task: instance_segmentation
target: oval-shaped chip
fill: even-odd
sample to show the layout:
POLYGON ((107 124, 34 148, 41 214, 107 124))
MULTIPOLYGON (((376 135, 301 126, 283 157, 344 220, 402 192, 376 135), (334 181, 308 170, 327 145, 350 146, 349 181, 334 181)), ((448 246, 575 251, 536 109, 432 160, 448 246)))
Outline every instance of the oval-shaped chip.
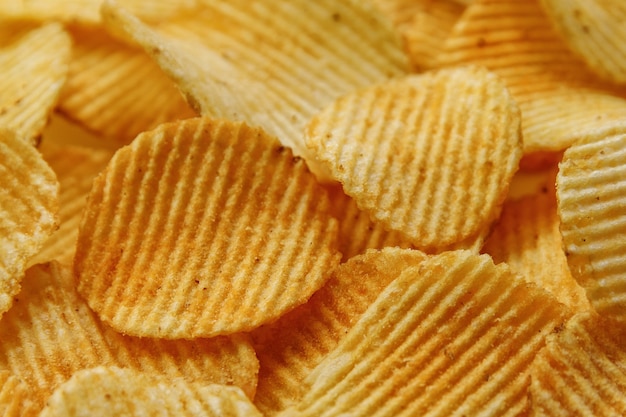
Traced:
POLYGON ((466 67, 449 69, 396 79, 340 98, 312 119, 306 131, 307 145, 313 149, 317 158, 343 186, 346 193, 355 199, 358 206, 391 230, 401 231, 417 248, 428 251, 463 241, 494 221, 505 198, 509 183, 518 166, 522 151, 519 110, 502 83, 495 75, 480 67, 466 67))
POLYGON ((79 291, 103 320, 122 332, 132 335, 171 338, 207 337, 250 330, 275 319, 308 299, 329 277, 341 257, 336 248, 338 224, 329 213, 328 195, 302 161, 262 130, 242 123, 201 118, 196 118, 164 125, 140 135, 128 146, 117 151, 107 167, 94 183, 80 227, 74 266, 79 291))

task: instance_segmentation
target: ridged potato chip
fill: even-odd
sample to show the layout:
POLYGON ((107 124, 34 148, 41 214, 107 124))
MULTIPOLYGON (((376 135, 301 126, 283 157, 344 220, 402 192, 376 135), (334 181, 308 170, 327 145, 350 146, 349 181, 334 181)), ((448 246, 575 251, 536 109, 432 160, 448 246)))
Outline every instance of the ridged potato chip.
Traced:
POLYGON ((56 23, 50 23, 25 32, 11 42, 0 47, 0 113, 0 127, 16 131, 18 135, 31 143, 35 144, 59 98, 61 89, 67 76, 71 46, 71 39, 61 25, 56 23))
POLYGON ((624 328, 591 313, 582 313, 573 317, 559 332, 548 337, 545 347, 540 351, 532 365, 530 394, 533 416, 595 416, 597 417, 626 415, 626 352, 625 348, 626 334, 624 328))
POLYGON ((276 322, 262 327, 252 332, 255 349, 260 362, 259 380, 254 403, 266 415, 274 415, 291 405, 296 404, 301 396, 305 377, 340 341, 363 313, 389 283, 393 281, 406 267, 418 265, 426 259, 426 255, 416 250, 393 248, 386 248, 380 251, 370 250, 363 254, 353 257, 345 263, 339 266, 324 287, 314 294, 308 302, 282 317, 276 322))
POLYGON ((626 324, 626 122, 619 125, 609 126, 588 136, 565 151, 557 177, 558 212, 561 220, 561 231, 568 264, 573 276, 585 289, 591 304, 600 315, 626 324))
POLYGON ((335 101, 312 119, 307 127, 306 140, 318 160, 355 200, 359 208, 369 213, 373 220, 382 223, 387 229, 399 231, 420 250, 431 251, 467 240, 489 226, 496 218, 522 154, 522 143, 519 110, 498 78, 483 68, 465 67, 448 69, 400 78, 349 94, 335 101))
POLYGON ((626 84, 626 27, 624 23, 626 19, 626 6, 621 0, 571 0, 567 1, 551 0, 541 0, 543 8, 569 48, 582 58, 591 69, 600 76, 615 83, 626 84))
MULTIPOLYGON (((26 1, 0 0, 0 15, 12 19, 23 19, 39 21, 61 21, 65 23, 79 23, 89 27, 101 23, 100 8, 103 0, 30 0, 26 1)), ((199 4, 199 0, 181 0, 173 2, 158 0, 124 0, 125 6, 144 18, 150 20, 159 20, 177 14, 186 12, 195 7, 199 4)))
POLYGON ((577 134, 589 124, 607 123, 623 117, 626 101, 614 95, 624 96, 624 91, 600 80, 576 55, 571 52, 553 27, 538 0, 475 0, 465 11, 451 32, 440 55, 440 67, 474 64, 484 66, 499 75, 520 107, 523 119, 524 155, 563 150, 581 137, 577 134))
POLYGON ((70 31, 74 42, 67 81, 63 89, 58 109, 69 118, 82 124, 90 130, 119 145, 129 143, 137 134, 151 129, 164 122, 196 116, 186 103, 183 97, 174 84, 142 49, 130 46, 110 36, 101 28, 90 28, 71 26, 70 31))
POLYGON ((44 159, 55 173, 60 184, 59 195, 59 228, 45 243, 42 249, 30 261, 31 265, 55 260, 65 264, 71 264, 75 253, 79 224, 93 180, 100 171, 104 169, 107 163, 114 153, 109 150, 64 144, 44 139, 39 148, 44 159))
POLYGON ((329 214, 328 195, 302 161, 262 130, 239 122, 197 118, 166 124, 140 135, 128 146, 117 151, 104 171, 94 182, 80 226, 74 266, 79 291, 103 320, 119 331, 136 336, 175 338, 208 337, 251 330, 278 317, 306 301, 329 277, 341 257, 336 248, 338 222, 329 214))
POLYGON ((503 265, 497 267, 487 255, 478 256, 465 251, 454 251, 434 256, 415 267, 409 267, 385 289, 338 345, 307 377, 306 393, 300 403, 281 415, 306 416, 366 415, 373 416, 525 415, 529 410, 527 392, 530 382, 530 366, 536 354, 544 345, 546 336, 562 325, 570 312, 546 292, 526 282, 503 265))
POLYGON ((491 255, 496 263, 505 262, 517 273, 553 294, 558 300, 575 311, 585 311, 591 308, 584 290, 571 275, 563 247, 554 187, 544 193, 531 195, 520 199, 506 202, 499 220, 482 251, 491 255))
POLYGON ((410 67, 399 37, 381 13, 366 2, 355 0, 340 1, 328 0, 312 2, 305 0, 231 0, 214 1, 178 19, 151 25, 141 21, 120 4, 106 0, 103 9, 104 22, 112 32, 124 35, 143 46, 167 74, 174 79, 196 111, 202 115, 240 120, 263 128, 293 150, 296 155, 304 157, 317 176, 324 177, 303 142, 302 129, 313 114, 334 99, 355 89, 408 72, 410 67))
POLYGON ((58 197, 59 185, 56 175, 37 150, 24 139, 11 131, 0 128, 0 177, 2 181, 0 188, 0 317, 13 305, 13 297, 19 292, 20 284, 28 264, 58 227, 59 221, 58 217, 59 205, 58 197))
POLYGON ((56 389, 47 402, 46 406, 38 416, 42 417, 97 416, 136 416, 141 415, 238 417, 263 417, 239 387, 219 385, 210 385, 198 383, 191 383, 182 379, 170 379, 162 376, 148 375, 133 370, 114 367, 96 367, 78 372, 56 389))
POLYGON ((59 385, 68 379, 77 371, 98 366, 119 366, 169 378, 182 378, 190 382, 226 384, 239 386, 250 398, 254 397, 257 381, 258 361, 247 335, 235 335, 207 339, 170 341, 146 338, 136 338, 120 334, 101 323, 75 290, 71 269, 54 262, 31 267, 24 278, 22 291, 16 297, 15 305, 0 319, 0 370, 8 370, 28 386, 28 396, 38 411, 42 408, 46 400, 59 385))
POLYGON ((456 22, 462 14, 466 6, 462 1, 456 0, 370 0, 384 13, 388 15, 403 38, 406 49, 413 65, 419 69, 425 70, 438 67, 438 60, 446 38, 456 22))

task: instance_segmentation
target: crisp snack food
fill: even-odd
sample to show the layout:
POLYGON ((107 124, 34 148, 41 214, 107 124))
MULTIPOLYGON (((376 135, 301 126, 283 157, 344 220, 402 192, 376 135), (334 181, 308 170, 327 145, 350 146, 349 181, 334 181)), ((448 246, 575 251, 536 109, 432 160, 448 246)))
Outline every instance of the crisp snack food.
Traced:
POLYGON ((20 138, 35 144, 57 102, 68 71, 71 41, 69 36, 62 26, 56 23, 50 23, 37 28, 17 33, 22 36, 11 36, 11 43, 0 45, 0 92, 0 128, 14 130, 20 138))
POLYGON ((506 202, 499 220, 482 250, 491 255, 496 263, 505 262, 517 273, 553 294, 557 299, 575 311, 589 310, 590 306, 584 290, 571 275, 563 247, 554 186, 543 193, 530 195, 519 199, 506 202))
POLYGON ((263 417, 239 387, 219 385, 209 385, 189 382, 179 378, 171 379, 162 376, 148 375, 129 369, 114 367, 97 367, 76 372, 71 378, 56 389, 47 402, 46 406, 38 416, 49 417, 109 416, 113 417, 147 415, 226 417, 263 417))
POLYGON ((355 256, 338 267, 322 289, 315 293, 307 303, 286 314, 274 323, 263 326, 251 333, 260 364, 259 381, 254 403, 266 416, 273 415, 297 403, 303 393, 303 384, 306 376, 341 340, 362 314, 391 281, 392 282, 406 267, 418 265, 426 259, 426 255, 419 251, 399 248, 387 248, 380 250, 368 250, 364 254, 355 256))
POLYGON ((557 181, 558 210, 561 221, 561 231, 568 264, 573 276, 585 289, 591 304, 600 315, 617 321, 622 325, 626 324, 626 247, 624 243, 626 239, 626 122, 597 130, 566 150, 559 166, 557 181))
POLYGON ((358 0, 335 1, 281 0, 228 0, 214 1, 176 19, 151 25, 139 19, 121 4, 106 0, 102 10, 105 25, 112 31, 141 45, 176 83, 194 108, 201 115, 242 120, 261 127, 292 149, 295 154, 306 158, 311 169, 319 176, 324 176, 304 145, 302 129, 313 114, 334 99, 355 89, 408 72, 410 68, 399 38, 380 12, 366 2, 358 0))
POLYGON ((601 77, 622 85, 626 84, 626 28, 624 24, 626 17, 626 7, 621 0, 571 0, 567 1, 553 0, 540 0, 546 13, 568 47, 584 60, 589 67, 601 77))
POLYGON ((4 370, 0 370, 0 415, 6 417, 36 415, 37 409, 33 404, 28 397, 28 387, 24 382, 13 375, 8 371, 4 370))
POLYGON ((496 218, 522 154, 522 143, 519 110, 498 78, 483 68, 469 67, 447 69, 397 79, 370 87, 342 97, 327 107, 310 121, 306 133, 307 144, 332 177, 342 183, 344 191, 355 200, 359 208, 369 213, 374 221, 382 222, 386 228, 400 232, 420 250, 431 251, 464 241, 488 227, 496 218))
POLYGON ((533 416, 609 416, 624 415, 626 411, 626 351, 624 347, 626 332, 623 327, 617 327, 609 320, 603 319, 594 313, 581 313, 569 320, 563 329, 547 338, 546 345, 538 354, 531 367, 531 380, 530 395, 533 416))
POLYGON ((309 375, 301 402, 281 415, 288 416, 334 416, 346 414, 376 416, 521 415, 530 410, 526 393, 530 382, 530 366, 535 355, 544 345, 545 337, 563 324, 570 313, 549 294, 512 273, 505 265, 495 266, 488 255, 477 256, 466 251, 454 251, 431 257, 416 267, 409 267, 385 289, 338 345, 309 375))
POLYGON ((183 97, 174 84, 145 52, 137 46, 130 46, 106 33, 102 28, 74 26, 68 28, 73 40, 73 45, 67 81, 64 86, 59 104, 59 110, 69 118, 83 124, 86 128, 103 136, 103 140, 115 142, 117 146, 129 143, 137 134, 151 129, 164 122, 192 117, 196 115, 185 102, 183 97))
POLYGON ((74 264, 78 290, 102 319, 121 332, 138 336, 177 338, 208 337, 251 330, 278 317, 306 301, 327 279, 341 257, 336 248, 337 222, 328 212, 328 195, 303 162, 262 130, 232 121, 197 118, 163 125, 152 131, 141 134, 128 146, 117 151, 107 167, 95 181, 81 222, 74 264))
POLYGON ((0 317, 13 305, 13 298, 19 291, 22 278, 29 262, 42 248, 45 242, 58 226, 59 203, 58 199, 59 183, 54 173, 37 150, 14 132, 0 128, 0 176, 2 183, 0 190, 0 317))
POLYGON ((46 400, 58 386, 80 370, 97 366, 115 366, 126 367, 153 375, 159 375, 169 378, 182 378, 190 382, 226 384, 239 386, 250 398, 254 397, 257 381, 258 361, 247 335, 237 335, 191 341, 185 340, 172 341, 124 336, 100 322, 76 291, 70 268, 56 263, 31 266, 23 281, 23 287, 14 305, 0 320, 0 370, 6 370, 28 386, 27 398, 34 406, 35 413, 42 408, 46 400))

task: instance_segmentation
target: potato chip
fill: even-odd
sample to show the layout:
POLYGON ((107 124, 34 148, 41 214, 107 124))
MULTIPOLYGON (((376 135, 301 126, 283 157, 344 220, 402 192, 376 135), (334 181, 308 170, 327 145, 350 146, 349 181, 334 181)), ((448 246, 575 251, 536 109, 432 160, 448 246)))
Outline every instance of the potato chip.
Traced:
POLYGON ((9 372, 5 370, 0 370, 0 415, 4 417, 23 416, 37 415, 37 410, 28 397, 29 390, 27 385, 9 372))
POLYGON ((58 199, 59 183, 53 171, 46 163, 39 152, 22 138, 11 131, 0 129, 0 177, 2 181, 0 188, 0 317, 9 309, 13 302, 13 297, 19 292, 20 284, 29 261, 43 246, 45 242, 58 227, 58 219, 59 203, 58 199))
POLYGON ((100 28, 88 28, 72 26, 70 30, 74 43, 67 82, 64 87, 58 109, 68 117, 84 125, 90 130, 119 145, 128 143, 140 132, 152 129, 161 123, 195 116, 174 84, 143 50, 129 46, 113 38, 100 28))
POLYGON ((416 250, 393 248, 386 248, 380 251, 368 250, 365 254, 356 256, 339 266, 326 285, 312 296, 308 303, 283 316, 276 322, 262 327, 252 332, 255 347, 260 363, 259 379, 254 404, 266 415, 274 415, 289 406, 297 403, 302 392, 304 378, 339 342, 367 308, 390 282, 398 276, 405 267, 419 265, 427 256, 416 250))
POLYGON ((594 73, 588 69, 584 62, 571 52, 554 29, 537 0, 475 0, 465 11, 450 34, 440 56, 441 67, 472 64, 484 66, 500 76, 519 105, 523 119, 524 155, 548 151, 553 152, 563 150, 577 140, 579 130, 599 118, 607 122, 623 116, 625 100, 613 96, 617 94, 624 95, 624 91, 617 91, 614 86, 600 81, 594 73))
POLYGON ((99 366, 114 366, 127 367, 153 375, 162 375, 168 378, 182 378, 190 382, 227 384, 239 386, 251 399, 255 392, 258 368, 258 360, 247 336, 237 335, 190 341, 173 341, 125 336, 116 332, 102 324, 75 290, 71 268, 54 263, 34 266, 27 271, 22 290, 13 306, 0 321, 0 369, 9 371, 27 385, 30 399, 40 409, 55 389, 79 370, 99 366))
POLYGON ((53 393, 39 416, 44 417, 93 416, 130 416, 145 415, 238 417, 263 417, 239 387, 193 383, 180 379, 172 379, 143 374, 134 370, 111 367, 97 367, 90 369, 79 371, 53 393))
POLYGON ((622 327, 591 313, 582 313, 570 319, 561 331, 548 337, 545 347, 540 351, 531 367, 531 378, 530 397, 534 416, 616 416, 626 414, 626 350, 624 350, 626 335, 622 327))
MULTIPOLYGON (((92 25, 100 23, 100 7, 103 0, 30 0, 26 1, 0 0, 0 15, 15 19, 27 19, 43 21, 54 20, 69 23, 78 23, 92 25)), ((157 20, 177 14, 186 12, 196 6, 200 2, 196 0, 181 0, 174 2, 155 0, 124 0, 125 6, 144 18, 150 20, 157 20)))
POLYGON ((585 289, 592 306, 603 316, 626 323, 626 124, 626 123, 601 129, 585 138, 565 151, 557 177, 557 191, 559 215, 561 220, 561 231, 568 263, 573 276, 585 289))
POLYGON ((417 267, 409 267, 385 289, 338 345, 307 377, 306 392, 301 402, 283 415, 317 416, 360 415, 374 416, 521 415, 528 411, 527 389, 530 383, 529 369, 534 356, 544 345, 546 336, 564 323, 569 312, 550 295, 515 275, 505 265, 495 266, 487 255, 478 256, 464 251, 443 253, 426 260, 417 267))
POLYGON ((306 148, 302 135, 302 129, 313 114, 337 97, 358 88, 409 72, 409 64, 399 38, 390 25, 376 9, 359 0, 336 1, 280 0, 224 0, 212 2, 179 19, 149 26, 113 1, 104 1, 103 20, 111 32, 123 34, 141 45, 174 80, 196 110, 202 115, 240 120, 263 128, 293 150, 296 155, 304 157, 312 170, 319 176, 323 174, 306 148))
POLYGON ((590 306, 583 289, 571 275, 562 245, 562 239, 559 228, 559 218, 557 214, 555 191, 553 187, 545 192, 506 202, 500 218, 482 251, 491 255, 496 263, 506 262, 513 271, 550 292, 561 302, 575 311, 589 310, 590 306))
POLYGON ((626 28, 623 23, 626 19, 626 6, 619 0, 575 0, 571 1, 541 0, 542 5, 547 14, 569 48, 584 60, 589 67, 597 74, 606 79, 619 84, 626 84, 626 28))
POLYGON ((457 0, 372 0, 373 3, 389 16, 402 36, 411 61, 416 68, 423 69, 431 69, 438 66, 438 57, 449 33, 465 9, 465 5, 457 0))
POLYGON ((314 150, 317 160, 343 185, 344 191, 354 199, 359 207, 390 230, 399 231, 419 249, 429 251, 461 242, 477 234, 493 222, 506 195, 509 182, 517 169, 522 150, 519 110, 501 83, 494 75, 479 67, 449 69, 400 78, 349 94, 335 101, 312 119, 306 131, 307 144, 314 150))
POLYGON ((356 255, 362 254, 368 249, 381 249, 385 247, 394 247, 411 248, 412 244, 400 232, 388 231, 379 223, 373 222, 368 214, 358 208, 355 201, 344 193, 340 185, 332 184, 327 185, 331 204, 331 212, 339 221, 339 250, 343 255, 342 261, 346 261, 356 255))
POLYGON ((341 257, 336 248, 337 222, 330 214, 327 194, 303 162, 260 128, 254 128, 240 122, 197 118, 168 124, 140 135, 128 146, 117 151, 104 172, 95 181, 81 222, 74 265, 79 291, 103 320, 119 331, 132 335, 171 338, 207 337, 250 330, 273 320, 306 301, 329 277, 341 257))
POLYGON ((70 38, 60 24, 51 23, 27 32, 11 43, 0 48, 0 92, 0 126, 16 131, 19 136, 34 144, 46 124, 49 116, 57 102, 67 75, 71 44, 70 38))
POLYGON ((59 199, 59 229, 48 239, 40 252, 30 261, 30 265, 55 260, 65 264, 71 264, 75 253, 79 224, 93 180, 99 172, 103 170, 113 153, 112 151, 57 143, 51 140, 44 139, 39 149, 44 159, 54 171, 60 184, 59 199))

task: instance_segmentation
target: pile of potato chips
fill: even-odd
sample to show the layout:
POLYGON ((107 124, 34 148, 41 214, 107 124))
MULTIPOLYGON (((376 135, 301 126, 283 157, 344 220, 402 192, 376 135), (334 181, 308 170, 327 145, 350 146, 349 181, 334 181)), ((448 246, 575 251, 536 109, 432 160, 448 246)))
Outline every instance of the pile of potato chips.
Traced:
POLYGON ((173 3, 156 0, 0 0, 0 416, 165 415, 232 416, 427 416, 626 415, 626 47, 626 5, 611 0, 187 0, 173 3))

